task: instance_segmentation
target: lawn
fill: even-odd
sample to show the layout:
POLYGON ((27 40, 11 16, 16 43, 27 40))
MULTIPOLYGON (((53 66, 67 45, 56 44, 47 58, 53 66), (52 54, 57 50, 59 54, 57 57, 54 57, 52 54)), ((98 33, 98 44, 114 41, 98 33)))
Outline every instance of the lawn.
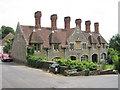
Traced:
POLYGON ((106 64, 105 69, 114 69, 114 65, 107 65, 106 64))

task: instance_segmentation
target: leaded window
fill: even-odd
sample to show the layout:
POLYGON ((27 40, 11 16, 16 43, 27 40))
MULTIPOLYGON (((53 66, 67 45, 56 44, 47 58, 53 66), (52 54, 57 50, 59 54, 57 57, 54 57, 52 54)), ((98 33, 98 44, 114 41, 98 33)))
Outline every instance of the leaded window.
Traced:
POLYGON ((83 49, 86 49, 86 43, 83 43, 82 45, 83 49))
POLYGON ((59 44, 54 44, 54 50, 57 51, 59 50, 59 44))
POLYGON ((74 50, 74 43, 70 43, 70 50, 74 50))

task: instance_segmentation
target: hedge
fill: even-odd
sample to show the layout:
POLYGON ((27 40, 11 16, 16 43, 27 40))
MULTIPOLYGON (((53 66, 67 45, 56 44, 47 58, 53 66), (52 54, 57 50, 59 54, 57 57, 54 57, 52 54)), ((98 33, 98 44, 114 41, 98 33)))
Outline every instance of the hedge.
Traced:
POLYGON ((89 70, 91 71, 99 69, 98 68, 98 64, 94 63, 91 61, 82 61, 80 62, 76 60, 77 61, 73 60, 70 59, 70 58, 66 60, 64 59, 60 59, 52 60, 60 64, 60 66, 68 66, 68 67, 70 70, 75 69, 77 69, 77 71, 82 71, 83 70, 88 71, 86 70, 90 71, 89 70))
POLYGON ((32 55, 27 55, 27 59, 28 65, 29 66, 37 68, 40 68, 41 66, 41 62, 49 61, 49 59, 48 58, 44 58, 40 56, 32 55))

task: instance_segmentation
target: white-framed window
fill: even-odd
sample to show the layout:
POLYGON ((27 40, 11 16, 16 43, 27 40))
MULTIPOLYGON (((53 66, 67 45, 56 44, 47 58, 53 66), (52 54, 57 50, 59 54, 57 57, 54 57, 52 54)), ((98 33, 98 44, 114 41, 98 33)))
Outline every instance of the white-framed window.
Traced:
POLYGON ((42 50, 42 45, 40 44, 36 44, 35 42, 34 47, 35 52, 41 52, 42 50))

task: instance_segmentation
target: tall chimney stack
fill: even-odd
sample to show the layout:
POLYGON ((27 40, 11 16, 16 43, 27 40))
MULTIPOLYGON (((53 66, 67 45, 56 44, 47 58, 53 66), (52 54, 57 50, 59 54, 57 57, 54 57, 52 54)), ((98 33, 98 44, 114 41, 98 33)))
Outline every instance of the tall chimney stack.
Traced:
POLYGON ((85 20, 86 30, 88 32, 90 32, 90 28, 91 22, 90 20, 86 21, 85 20))
POLYGON ((94 24, 95 32, 98 33, 99 33, 99 23, 97 22, 95 23, 94 24))
POLYGON ((42 17, 41 11, 37 11, 37 13, 36 11, 34 15, 35 19, 35 27, 37 28, 41 28, 41 15, 42 17))
POLYGON ((81 24, 82 20, 81 19, 77 19, 75 20, 76 26, 77 28, 77 25, 80 29, 81 31, 81 24))
POLYGON ((56 24, 57 25, 56 23, 58 22, 56 22, 57 18, 57 14, 53 14, 53 16, 52 14, 50 20, 51 18, 51 26, 52 30, 56 30, 57 28, 56 24))
POLYGON ((68 15, 67 17, 64 17, 65 27, 66 30, 69 30, 70 28, 70 23, 71 19, 68 15))

